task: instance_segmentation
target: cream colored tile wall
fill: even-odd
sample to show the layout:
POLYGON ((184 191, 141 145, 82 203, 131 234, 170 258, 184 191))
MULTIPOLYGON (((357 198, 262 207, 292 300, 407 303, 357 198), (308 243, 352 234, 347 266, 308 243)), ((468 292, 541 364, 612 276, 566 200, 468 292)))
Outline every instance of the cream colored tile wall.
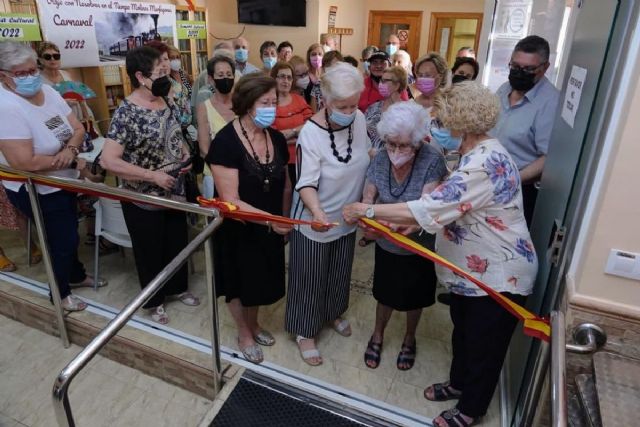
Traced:
POLYGON ((638 172, 638 165, 640 157, 640 122, 637 115, 640 110, 640 81, 636 75, 635 82, 631 87, 633 97, 621 120, 619 139, 614 150, 599 204, 596 208, 590 239, 586 244, 586 249, 574 276, 569 278, 569 292, 572 300, 582 305, 591 305, 596 308, 610 305, 611 311, 640 318, 640 282, 605 274, 604 270, 610 249, 614 248, 640 253, 640 190, 638 172))

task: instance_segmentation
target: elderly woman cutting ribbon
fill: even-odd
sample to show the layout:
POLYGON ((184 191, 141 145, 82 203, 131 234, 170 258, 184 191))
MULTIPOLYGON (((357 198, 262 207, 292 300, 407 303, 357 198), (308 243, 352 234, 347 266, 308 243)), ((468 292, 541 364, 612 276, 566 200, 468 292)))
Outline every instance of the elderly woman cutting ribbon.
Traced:
MULTIPOLYGON (((461 159, 459 167, 436 189, 417 200, 401 203, 376 206, 357 203, 346 206, 343 212, 345 220, 351 223, 362 217, 393 222, 401 227, 417 225, 436 235, 436 249, 439 254, 457 265, 464 266, 475 276, 490 284, 494 290, 521 304, 531 292, 537 271, 537 260, 523 214, 520 178, 517 167, 504 147, 486 133, 495 125, 499 112, 498 100, 489 90, 473 82, 461 82, 434 99, 435 114, 450 131, 450 137, 460 142, 461 159)), ((443 413, 433 420, 436 426, 468 426, 485 414, 495 389, 507 349, 517 320, 470 281, 454 274, 448 269, 437 266, 436 271, 439 280, 450 288, 452 295, 450 311, 454 327, 452 338, 453 359, 448 381, 428 387, 425 391, 425 399, 437 401, 459 399, 457 406, 443 413)))

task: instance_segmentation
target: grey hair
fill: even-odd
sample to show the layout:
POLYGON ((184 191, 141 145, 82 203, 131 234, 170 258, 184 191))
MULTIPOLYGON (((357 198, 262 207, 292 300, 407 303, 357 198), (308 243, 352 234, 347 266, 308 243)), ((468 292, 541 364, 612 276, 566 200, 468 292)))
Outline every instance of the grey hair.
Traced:
POLYGON ((212 59, 217 57, 219 56, 223 56, 228 58, 232 60, 236 60, 235 59, 233 51, 226 48, 215 48, 213 52, 212 59))
POLYGON ((347 63, 339 62, 329 68, 327 72, 321 77, 321 91, 326 102, 329 103, 335 100, 342 100, 361 93, 364 89, 364 81, 361 73, 354 67, 347 63))
POLYGON ((395 138, 403 136, 408 136, 414 148, 420 147, 428 133, 428 126, 430 119, 429 114, 425 108, 413 101, 401 101, 393 104, 383 113, 380 120, 377 125, 377 130, 380 137, 384 140, 388 138, 395 138))
POLYGON ((409 53, 404 50, 400 49, 399 50, 395 52, 392 58, 397 57, 401 57, 401 61, 406 61, 407 66, 403 66, 409 75, 410 73, 411 75, 413 66, 409 53))
POLYGON ((0 41, 0 69, 5 70, 10 70, 15 67, 21 65, 30 60, 37 62, 37 53, 29 46, 22 43, 11 41, 0 41))

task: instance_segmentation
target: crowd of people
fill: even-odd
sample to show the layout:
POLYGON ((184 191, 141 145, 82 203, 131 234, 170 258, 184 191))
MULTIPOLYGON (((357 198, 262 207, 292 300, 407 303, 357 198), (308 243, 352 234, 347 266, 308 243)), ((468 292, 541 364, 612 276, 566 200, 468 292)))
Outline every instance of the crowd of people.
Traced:
MULTIPOLYGON (((353 332, 345 314, 349 306, 350 282, 359 217, 379 220, 466 269, 500 293, 521 304, 531 292, 537 270, 537 258, 528 230, 551 133, 559 93, 544 75, 549 65, 549 44, 542 38, 530 35, 518 42, 509 61, 509 79, 495 94, 475 81, 480 71, 472 48, 461 48, 452 68, 440 54, 429 52, 413 60, 393 34, 382 48, 367 45, 360 60, 342 55, 329 34, 299 54, 290 42, 264 41, 259 48, 260 66, 249 63, 250 42, 242 37, 217 44, 205 71, 193 78, 184 72, 178 49, 158 40, 127 52, 126 69, 133 91, 113 112, 99 166, 119 178, 122 186, 130 191, 182 200, 188 197, 186 176, 201 173, 201 194, 234 203, 244 210, 314 221, 315 226, 293 226, 265 221, 224 221, 213 240, 217 294, 224 297, 238 330, 238 347, 246 359, 257 364, 265 359, 261 347, 275 345, 274 335, 259 324, 259 308, 286 297, 284 329, 295 337, 302 359, 312 367, 324 363, 315 338, 326 325, 347 338, 353 332), (204 171, 193 170, 197 158, 204 158, 204 171), (285 250, 289 251, 288 276, 285 270, 285 250)), ((376 242, 373 293, 377 317, 364 353, 364 363, 373 370, 380 365, 385 329, 394 310, 406 313, 406 331, 396 362, 398 370, 413 368, 417 350, 416 330, 424 308, 435 304, 436 284, 446 285, 454 328, 452 338, 453 359, 448 379, 425 388, 424 398, 435 401, 458 400, 457 405, 433 420, 438 426, 468 426, 486 413, 517 321, 470 281, 391 243, 365 228, 359 245, 376 242)), ((66 177, 86 176, 86 163, 77 156, 87 130, 49 82, 70 78, 59 70, 60 52, 51 42, 37 53, 24 44, 0 41, 0 162, 16 169, 66 177)), ((87 304, 70 293, 73 286, 105 286, 107 281, 87 275, 78 259, 77 201, 74 193, 38 185, 53 266, 65 310, 83 310, 87 304)), ((132 243, 139 283, 143 288, 188 242, 186 214, 141 203, 121 202, 132 243)), ((163 324, 170 322, 165 304, 173 299, 194 307, 201 302, 189 289, 186 266, 144 305, 153 320, 163 324)), ((9 211, 17 220, 2 225, 16 227, 32 215, 26 188, 20 183, 4 181, 0 197, 3 219, 9 211)), ((0 270, 16 269, 0 250, 0 270)), ((39 249, 32 244, 31 257, 39 257, 39 249)))

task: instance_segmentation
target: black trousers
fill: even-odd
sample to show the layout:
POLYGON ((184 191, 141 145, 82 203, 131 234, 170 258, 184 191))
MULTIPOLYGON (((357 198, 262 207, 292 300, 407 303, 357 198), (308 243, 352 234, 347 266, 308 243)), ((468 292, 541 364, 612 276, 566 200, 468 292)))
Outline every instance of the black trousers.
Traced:
MULTIPOLYGON (((62 190, 47 194, 37 194, 41 210, 54 273, 62 300, 71 294, 69 283, 80 283, 87 277, 83 265, 79 260, 77 251, 79 238, 77 229, 78 225, 77 210, 77 194, 62 190)), ((7 197, 14 206, 30 219, 34 220, 28 193, 25 186, 22 186, 18 192, 6 190, 7 197)))
POLYGON ((538 189, 536 188, 534 184, 526 184, 522 185, 523 205, 524 214, 526 221, 528 227, 530 228, 535 206, 538 193, 538 189))
MULTIPOLYGON (((185 213, 166 209, 154 211, 146 210, 130 203, 122 202, 123 213, 132 242, 135 262, 140 284, 143 289, 188 243, 187 225, 185 213)), ((188 270, 186 262, 165 285, 145 304, 142 308, 154 308, 164 303, 166 297, 180 294, 188 290, 188 270)))
MULTIPOLYGON (((450 384, 454 388, 463 392, 456 406, 463 414, 475 418, 485 415, 495 390, 504 360, 514 329, 518 322, 516 318, 488 296, 480 297, 468 297, 451 293, 450 313, 454 326, 452 337, 452 347, 453 357, 450 373, 450 384)), ((502 293, 520 305, 526 300, 525 296, 506 293, 502 293)))

